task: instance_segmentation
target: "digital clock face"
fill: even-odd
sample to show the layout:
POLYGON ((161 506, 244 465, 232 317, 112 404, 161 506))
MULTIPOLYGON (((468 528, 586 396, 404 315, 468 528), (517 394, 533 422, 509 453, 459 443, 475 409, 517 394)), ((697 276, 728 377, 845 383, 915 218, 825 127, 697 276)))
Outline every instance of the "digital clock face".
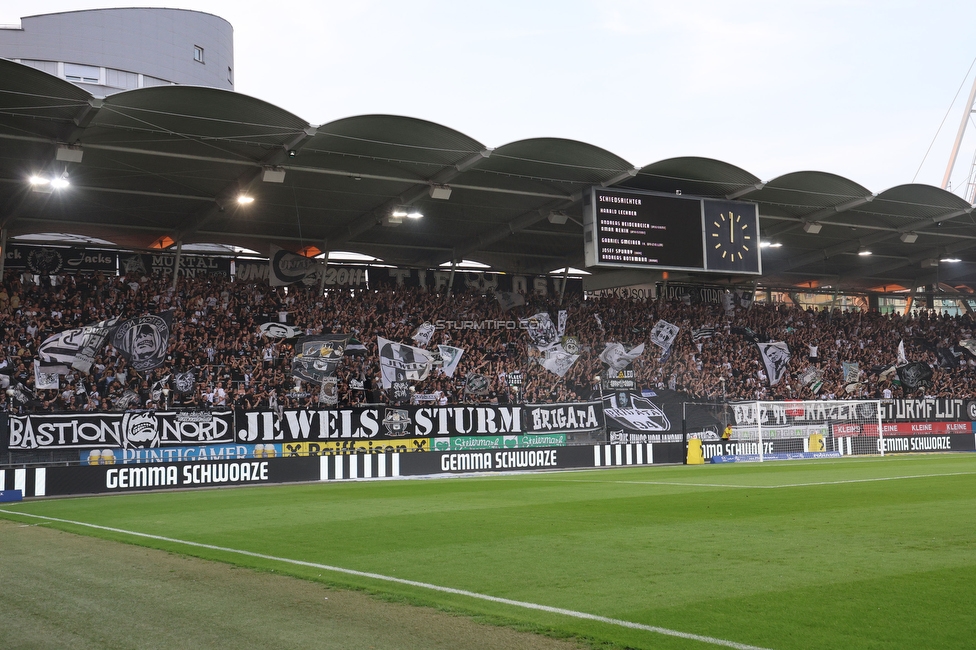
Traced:
POLYGON ((704 239, 706 268, 710 271, 749 272, 759 272, 759 241, 755 208, 747 204, 717 201, 706 201, 704 207, 704 239))

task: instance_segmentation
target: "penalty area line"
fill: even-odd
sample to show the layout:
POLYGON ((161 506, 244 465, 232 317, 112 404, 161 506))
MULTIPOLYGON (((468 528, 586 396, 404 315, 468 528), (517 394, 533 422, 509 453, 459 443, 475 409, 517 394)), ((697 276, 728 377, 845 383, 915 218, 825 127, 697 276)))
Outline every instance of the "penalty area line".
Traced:
POLYGON ((771 650, 766 648, 695 634, 577 611, 528 602, 493 596, 465 590, 329 565, 275 556, 243 550, 105 526, 11 510, 0 509, 1 513, 84 527, 126 535, 187 546, 234 554, 372 579, 421 588, 437 592, 463 596, 495 603, 587 620, 720 646, 743 650, 771 650))

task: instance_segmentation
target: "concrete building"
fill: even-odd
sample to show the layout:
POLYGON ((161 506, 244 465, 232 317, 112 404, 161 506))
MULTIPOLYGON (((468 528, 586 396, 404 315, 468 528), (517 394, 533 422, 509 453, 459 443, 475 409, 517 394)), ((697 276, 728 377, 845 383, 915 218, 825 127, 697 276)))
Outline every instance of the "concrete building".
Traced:
POLYGON ((24 17, 20 26, 0 26, 0 56, 44 71, 75 84, 96 96, 106 96, 124 90, 170 84, 196 85, 234 90, 233 29, 230 23, 215 15, 189 10, 153 8, 121 8, 75 11, 24 17))

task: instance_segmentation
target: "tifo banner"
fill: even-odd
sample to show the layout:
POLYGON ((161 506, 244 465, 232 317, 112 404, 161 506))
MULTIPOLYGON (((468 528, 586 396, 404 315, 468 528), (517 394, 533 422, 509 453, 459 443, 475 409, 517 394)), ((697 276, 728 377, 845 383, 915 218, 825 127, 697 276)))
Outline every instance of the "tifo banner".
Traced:
POLYGON ((883 422, 955 421, 969 420, 976 421, 976 400, 972 400, 941 398, 907 400, 906 399, 882 400, 881 405, 883 422))
POLYGON ((521 406, 507 407, 486 405, 441 407, 437 406, 422 407, 416 406, 391 407, 372 405, 373 406, 322 410, 283 410, 280 415, 276 411, 240 412, 237 422, 237 442, 291 442, 345 439, 364 439, 387 440, 435 436, 514 434, 527 433, 521 406))
MULTIPOLYGON (((326 287, 367 288, 367 272, 375 272, 364 267, 338 266, 330 265, 324 269, 325 283, 326 287)), ((246 262, 238 261, 235 265, 235 279, 246 282, 269 282, 269 262, 246 262)), ((303 276, 302 283, 306 285, 312 285, 317 286, 322 283, 323 266, 317 264, 315 268, 307 276, 303 276)))
POLYGON ((480 436, 543 435, 601 430, 604 426, 603 413, 598 401, 571 404, 519 405, 392 406, 376 405, 335 409, 309 410, 285 409, 281 411, 240 411, 237 415, 236 441, 241 443, 322 441, 337 440, 392 440, 452 436, 480 436))
POLYGON ((233 411, 175 412, 156 411, 94 414, 58 414, 12 415, 8 417, 9 447, 11 451, 64 448, 113 448, 132 449, 234 442, 233 411))
POLYGON ((535 433, 578 431, 594 431, 602 429, 605 425, 602 404, 598 402, 531 405, 525 405, 526 422, 528 430, 535 433))
MULTIPOLYGON (((135 253, 129 254, 123 253, 119 255, 119 265, 122 273, 136 273, 142 275, 171 275, 176 265, 176 254, 172 252, 145 254, 135 253)), ((214 275, 230 277, 231 265, 231 259, 211 256, 181 254, 178 275, 191 278, 208 275, 214 275)))
POLYGON ((857 401, 829 402, 812 400, 806 401, 799 401, 792 402, 762 403, 758 414, 756 408, 757 402, 738 402, 730 404, 736 425, 749 425, 762 424, 765 432, 766 427, 785 427, 795 424, 811 424, 829 421, 858 420, 871 420, 877 418, 875 403, 867 401, 861 402, 857 401))
POLYGON ((117 272, 118 254, 113 251, 107 251, 76 247, 53 247, 10 244, 5 248, 5 268, 28 272, 39 275, 56 275, 100 272, 113 275, 117 272))

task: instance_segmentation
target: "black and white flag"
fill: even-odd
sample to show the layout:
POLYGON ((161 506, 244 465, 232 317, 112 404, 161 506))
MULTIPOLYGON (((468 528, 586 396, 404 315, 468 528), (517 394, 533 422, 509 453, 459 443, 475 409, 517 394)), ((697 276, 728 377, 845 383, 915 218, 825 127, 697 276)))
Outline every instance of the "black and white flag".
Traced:
POLYGON ((787 344, 785 342, 779 341, 780 342, 756 343, 763 361, 770 386, 773 386, 779 383, 787 373, 791 354, 787 344))
POLYGON ((799 382, 804 386, 808 386, 813 393, 817 394, 823 385, 823 372, 814 366, 809 366, 798 378, 799 382))
POLYGON ((427 378, 433 365, 431 357, 425 350, 409 345, 397 343, 381 337, 377 337, 381 374, 383 388, 387 389, 391 387, 395 381, 422 381, 427 378))
POLYGON ((35 359, 33 363, 33 367, 35 380, 35 389, 40 390, 59 390, 59 377, 58 373, 46 371, 42 368, 39 360, 35 359))
POLYGON ((976 339, 965 339, 959 341, 958 346, 968 352, 972 357, 976 358, 976 339))
POLYGON ((525 305, 525 299, 523 295, 517 292, 501 292, 497 291, 493 293, 495 297, 504 313, 515 307, 525 305))
POLYGON ((295 355, 292 361, 292 375, 299 379, 319 385, 325 378, 333 376, 342 360, 349 337, 348 333, 299 337, 295 347, 295 355))
POLYGON ((175 390, 181 394, 188 394, 193 392, 195 388, 195 377, 192 371, 188 371, 186 372, 179 372, 174 375, 173 385, 175 390))
POLYGON ((272 244, 270 248, 269 271, 268 279, 271 286, 284 286, 305 281, 318 273, 322 264, 317 260, 292 253, 272 244))
POLYGON ((44 340, 39 347, 38 354, 43 371, 47 373, 68 374, 68 369, 75 361, 83 339, 83 330, 79 328, 67 330, 51 336, 44 340))
POLYGON ((668 352, 677 336, 680 328, 664 320, 659 320, 654 326, 651 331, 651 342, 660 347, 664 353, 668 352))
POLYGON ((156 314, 123 321, 114 332, 111 342, 136 372, 145 372, 161 365, 165 360, 172 323, 173 311, 167 311, 156 314))
POLYGON ((427 320, 422 325, 421 324, 413 334, 411 338, 421 346, 426 347, 429 345, 432 337, 435 332, 435 326, 427 320))
POLYGON ((563 378, 571 367, 578 359, 580 355, 576 354, 571 354, 565 351, 562 346, 556 345, 546 352, 539 363, 549 371, 563 378))
POLYGON ((910 392, 929 385, 933 376, 933 371, 925 362, 912 362, 897 368, 899 379, 906 392, 910 392))
POLYGON ((547 348, 557 342, 559 338, 556 327, 552 322, 550 314, 543 312, 534 315, 526 319, 520 320, 520 323, 525 326, 529 337, 533 344, 541 348, 547 348))
POLYGON ((349 340, 346 346, 345 353, 346 355, 355 356, 366 356, 367 352, 366 348, 359 339, 354 336, 349 339, 349 340))
POLYGON ((644 352, 645 346, 643 343, 629 350, 621 343, 614 342, 607 343, 603 352, 599 356, 600 360, 604 363, 614 372, 618 372, 624 369, 629 365, 644 352))
POLYGON ((337 388, 338 382, 338 378, 334 376, 323 378, 321 384, 318 399, 319 404, 327 406, 336 406, 338 403, 338 392, 337 388))
POLYGON ((438 345, 438 349, 443 363, 442 368, 442 373, 451 379, 457 368, 464 349, 446 345, 438 345))
POLYGON ((567 310, 559 310, 557 314, 557 336, 560 338, 564 337, 565 335, 568 316, 567 310))
POLYGON ((908 362, 904 345, 904 340, 900 340, 897 350, 897 357, 895 365, 898 367, 908 364, 908 362))
POLYGON ((114 333, 120 318, 116 317, 88 325, 82 328, 81 343, 77 354, 71 365, 72 368, 85 373, 90 373, 95 357, 105 346, 114 333))
POLYGON ((692 337, 694 342, 699 342, 706 339, 712 338, 716 332, 716 328, 712 326, 704 326, 697 329, 692 329, 692 337))
POLYGON ((490 391, 490 380, 484 375, 476 373, 469 373, 465 378, 465 383, 464 392, 468 394, 479 396, 487 395, 490 391))
POLYGON ((302 335, 302 329, 284 323, 271 321, 264 323, 258 327, 259 334, 270 339, 283 339, 292 338, 302 335))

